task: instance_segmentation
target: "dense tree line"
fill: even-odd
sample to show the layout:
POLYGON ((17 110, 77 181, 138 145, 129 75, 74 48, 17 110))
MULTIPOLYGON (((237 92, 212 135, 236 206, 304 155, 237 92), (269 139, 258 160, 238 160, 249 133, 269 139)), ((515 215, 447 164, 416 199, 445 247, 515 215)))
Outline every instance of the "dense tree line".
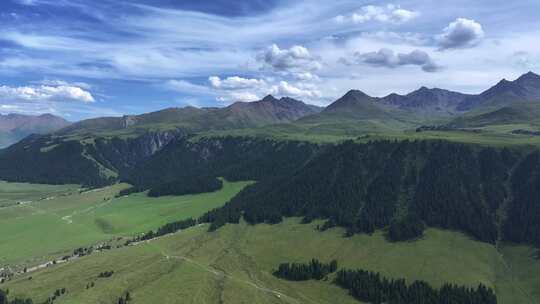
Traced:
POLYGON ((294 281, 302 281, 314 279, 317 280, 321 280, 327 276, 327 275, 336 271, 338 266, 336 259, 327 264, 323 263, 316 259, 312 259, 309 263, 283 263, 279 265, 278 269, 273 272, 274 276, 284 279, 294 281))
POLYGON ((385 278, 378 273, 371 272, 363 270, 340 270, 337 274, 335 281, 337 285, 349 290, 351 295, 362 302, 367 302, 377 304, 385 303, 390 304, 463 304, 497 304, 497 299, 492 289, 480 284, 477 288, 472 288, 447 284, 443 285, 439 290, 432 287, 427 283, 422 281, 416 281, 408 285, 404 279, 389 279, 385 278))
POLYGON ((157 197, 169 195, 181 195, 194 194, 208 192, 213 192, 219 190, 223 187, 223 181, 215 177, 202 176, 198 176, 190 179, 179 180, 158 185, 153 188, 148 192, 148 196, 153 197, 157 197))
POLYGON ((540 152, 533 152, 526 157, 516 168, 511 180, 511 186, 513 197, 509 205, 507 217, 504 227, 505 236, 509 241, 531 243, 540 247, 540 152))
POLYGON ((114 273, 114 271, 112 270, 110 271, 105 271, 98 274, 98 278, 107 278, 111 277, 114 273))
POLYGON ((194 218, 190 218, 184 220, 168 223, 160 227, 155 231, 150 231, 140 236, 128 241, 126 244, 130 244, 130 243, 149 240, 158 237, 168 234, 174 233, 181 230, 197 225, 197 220, 193 219, 194 218))
POLYGON ((125 189, 120 190, 118 194, 114 197, 120 197, 127 196, 131 194, 138 193, 144 191, 141 189, 139 189, 135 187, 132 186, 125 189))
POLYGON ((426 227, 425 223, 417 216, 412 214, 400 219, 392 220, 388 228, 387 234, 387 238, 391 241, 397 242, 398 241, 404 241, 416 239, 423 236, 424 231, 426 227))
MULTIPOLYGON (((214 230, 227 223, 238 223, 242 215, 248 223, 279 223, 283 217, 298 216, 304 217, 303 222, 307 223, 314 219, 327 219, 321 229, 337 226, 345 227, 348 235, 356 233, 371 233, 375 230, 387 227, 391 230, 389 239, 403 240, 421 236, 424 228, 421 222, 430 226, 463 231, 482 241, 493 243, 499 238, 497 211, 509 195, 505 189, 512 171, 521 157, 521 153, 504 149, 495 149, 441 141, 375 141, 364 144, 348 142, 324 149, 300 168, 287 175, 276 178, 268 178, 246 188, 223 207, 209 212, 201 218, 201 222, 211 222, 210 230, 214 230)), ((529 187, 531 193, 540 188, 529 187)), ((527 227, 537 227, 531 221, 527 227)), ((540 228, 534 228, 537 234, 540 228)), ((525 173, 529 178, 532 173, 525 173)))

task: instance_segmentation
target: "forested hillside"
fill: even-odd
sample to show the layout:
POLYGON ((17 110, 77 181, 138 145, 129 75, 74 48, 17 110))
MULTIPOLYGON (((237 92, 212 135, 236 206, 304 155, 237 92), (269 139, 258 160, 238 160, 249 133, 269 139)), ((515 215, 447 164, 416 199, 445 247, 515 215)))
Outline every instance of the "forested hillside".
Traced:
POLYGON ((418 223, 418 218, 429 226, 464 231, 478 240, 493 243, 500 239, 531 243, 539 243, 540 227, 536 224, 540 209, 538 175, 540 160, 537 151, 523 158, 522 152, 505 149, 484 148, 440 141, 424 141, 410 142, 378 141, 365 144, 347 142, 327 149, 294 173, 285 178, 260 182, 247 188, 234 198, 223 208, 209 212, 202 220, 213 222, 212 230, 228 222, 237 222, 241 215, 250 223, 279 223, 283 217, 303 216, 306 223, 314 219, 327 219, 321 230, 338 225, 347 228, 347 234, 362 233, 372 233, 376 229, 385 228, 395 220, 404 226, 423 227, 418 223), (508 212, 506 223, 500 213, 508 212))
POLYGON ((0 152, 0 178, 7 181, 17 181, 52 184, 65 184, 72 183, 92 187, 107 185, 119 181, 121 177, 127 175, 135 165, 154 154, 175 139, 186 135, 180 131, 165 131, 161 132, 146 132, 139 136, 122 138, 118 137, 63 138, 52 135, 41 136, 37 135, 28 137, 16 144, 0 152))
MULTIPOLYGON (((228 137, 206 138, 191 140, 186 138, 173 142, 148 160, 135 167, 131 175, 126 179, 137 188, 144 189, 154 188, 167 183, 189 183, 193 178, 202 176, 223 177, 230 181, 251 180, 265 180, 280 176, 285 176, 297 170, 322 148, 315 144, 293 141, 277 141, 272 139, 226 136, 228 137)), ((205 179, 211 184, 212 180, 205 179)))

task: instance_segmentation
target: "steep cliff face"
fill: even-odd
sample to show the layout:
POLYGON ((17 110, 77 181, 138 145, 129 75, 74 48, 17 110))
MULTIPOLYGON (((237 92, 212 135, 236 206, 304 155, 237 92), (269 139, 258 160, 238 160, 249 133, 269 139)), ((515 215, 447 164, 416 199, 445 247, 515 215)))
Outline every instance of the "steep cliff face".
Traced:
POLYGON ((173 141, 183 138, 187 136, 184 132, 173 130, 175 131, 168 131, 150 132, 134 138, 120 138, 116 137, 110 138, 96 138, 93 144, 87 144, 85 147, 90 154, 105 167, 118 173, 119 177, 125 176, 138 164, 158 152, 173 141))
POLYGON ((136 137, 102 137, 77 139, 58 137, 52 135, 36 136, 29 137, 1 152, 0 157, 0 179, 11 181, 20 181, 51 184, 60 183, 74 183, 89 186, 100 186, 116 182, 126 175, 139 163, 150 157, 172 142, 186 136, 184 132, 177 130, 148 132, 136 137))

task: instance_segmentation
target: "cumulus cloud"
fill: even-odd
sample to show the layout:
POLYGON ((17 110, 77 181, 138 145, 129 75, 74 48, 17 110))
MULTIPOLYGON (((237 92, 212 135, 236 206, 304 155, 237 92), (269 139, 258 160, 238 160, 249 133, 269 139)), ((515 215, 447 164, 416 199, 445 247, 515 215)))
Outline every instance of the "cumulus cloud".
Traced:
POLYGON ((266 85, 265 81, 261 79, 249 78, 245 78, 237 76, 228 77, 224 79, 220 79, 220 77, 216 76, 209 77, 209 81, 212 87, 218 89, 240 89, 253 88, 260 87, 266 85))
POLYGON ((278 85, 273 86, 270 93, 277 95, 289 96, 299 98, 309 98, 307 99, 320 98, 322 93, 313 86, 297 85, 292 84, 285 81, 280 81, 278 85))
POLYGON ((319 70, 322 66, 318 58, 312 55, 308 49, 299 45, 295 45, 288 49, 280 49, 275 43, 263 53, 258 56, 257 59, 262 62, 268 67, 277 72, 302 73, 319 70))
POLYGON ((442 50, 448 49, 467 48, 475 46, 484 38, 485 34, 481 24, 472 19, 458 18, 443 29, 443 33, 436 37, 439 47, 442 50))
POLYGON ((359 24, 371 21, 376 21, 386 23, 392 23, 399 24, 407 22, 419 16, 421 13, 406 9, 390 4, 386 6, 381 6, 369 5, 361 7, 358 11, 347 16, 341 15, 336 16, 334 20, 339 23, 348 23, 359 24))
POLYGON ((352 62, 344 58, 341 59, 341 62, 348 65, 363 63, 378 67, 395 68, 399 66, 411 65, 420 66, 423 71, 428 72, 435 72, 439 70, 440 66, 436 64, 432 58, 425 52, 417 49, 407 53, 396 53, 392 50, 387 48, 383 48, 378 51, 374 52, 360 53, 358 52, 354 54, 352 62))
POLYGON ((93 103, 95 100, 91 93, 77 86, 63 85, 50 85, 30 86, 12 87, 3 85, 5 86, 0 86, 0 99, 7 101, 23 101, 27 102, 32 101, 52 101, 56 102, 73 101, 85 103, 93 103))

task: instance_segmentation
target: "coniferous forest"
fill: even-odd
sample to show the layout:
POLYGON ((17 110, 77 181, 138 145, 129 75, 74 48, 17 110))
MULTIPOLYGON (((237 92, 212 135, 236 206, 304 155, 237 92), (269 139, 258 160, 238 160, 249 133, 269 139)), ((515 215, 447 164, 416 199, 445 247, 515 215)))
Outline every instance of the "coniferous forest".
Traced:
MULTIPOLYGON (((364 270, 353 270, 343 269, 338 271, 333 282, 337 285, 348 290, 353 297, 361 301, 376 304, 393 304, 497 304, 497 299, 493 290, 481 284, 476 288, 445 284, 438 290, 424 281, 415 281, 408 285, 405 279, 388 279, 377 273, 364 270)), ((282 279, 293 281, 320 280, 337 271, 338 263, 334 260, 327 264, 323 263, 316 259, 312 259, 309 263, 282 263, 273 274, 282 279)))
POLYGON ((391 304, 465 304, 497 304, 497 299, 493 290, 483 285, 473 288, 448 284, 443 285, 440 289, 434 288, 427 283, 422 281, 416 281, 409 285, 404 279, 389 279, 382 276, 378 273, 371 272, 363 270, 339 270, 336 276, 335 283, 340 286, 348 290, 352 296, 361 301, 376 304, 380 304, 384 303, 391 304))
POLYGON ((337 225, 346 228, 346 236, 358 233, 371 233, 378 229, 388 229, 387 235, 390 240, 401 241, 421 237, 426 226, 462 231, 480 241, 494 243, 499 239, 535 244, 540 242, 540 226, 536 220, 540 214, 540 159, 539 153, 506 149, 487 148, 443 141, 376 141, 364 144, 348 142, 323 149, 302 166, 276 178, 269 176, 246 188, 223 207, 211 211, 200 218, 200 222, 211 222, 210 230, 214 230, 227 223, 238 223, 242 216, 250 224, 280 222, 284 217, 301 216, 306 224, 315 218, 327 220, 320 230, 337 225), (502 208, 507 208, 508 216, 505 223, 496 214, 502 208))
POLYGON ((181 230, 197 225, 197 219, 189 218, 184 220, 168 223, 160 227, 155 231, 150 231, 127 242, 127 244, 135 242, 143 241, 148 240, 168 234, 174 233, 181 230))
POLYGON ((277 270, 273 274, 277 277, 288 280, 295 281, 302 281, 314 279, 315 280, 321 280, 327 276, 327 275, 336 271, 338 266, 337 262, 338 261, 334 260, 327 264, 323 263, 316 259, 312 259, 309 263, 284 263, 280 264, 277 270))

